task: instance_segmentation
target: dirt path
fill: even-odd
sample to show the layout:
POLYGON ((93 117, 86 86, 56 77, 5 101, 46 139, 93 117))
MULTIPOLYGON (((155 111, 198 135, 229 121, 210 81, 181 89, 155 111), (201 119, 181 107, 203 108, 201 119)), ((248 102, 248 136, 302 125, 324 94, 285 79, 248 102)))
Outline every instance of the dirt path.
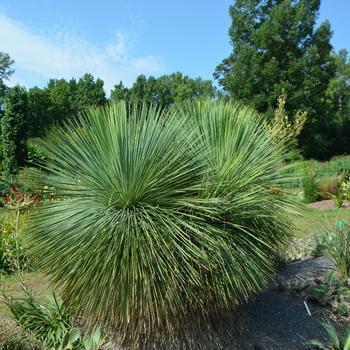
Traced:
MULTIPOLYGON (((326 200, 323 200, 308 204, 307 205, 308 208, 318 209, 321 210, 336 209, 336 206, 334 201, 330 199, 326 200)), ((342 208, 350 208, 350 201, 346 200, 345 200, 343 204, 342 208)))

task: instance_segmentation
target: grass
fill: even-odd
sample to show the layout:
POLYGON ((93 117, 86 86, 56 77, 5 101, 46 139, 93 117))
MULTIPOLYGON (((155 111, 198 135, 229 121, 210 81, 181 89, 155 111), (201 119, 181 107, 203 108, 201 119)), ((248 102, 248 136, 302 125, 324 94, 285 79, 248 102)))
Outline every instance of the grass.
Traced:
POLYGON ((9 211, 9 209, 5 208, 1 207, 3 208, 0 208, 0 221, 8 215, 9 211))
MULTIPOLYGON (((49 285, 48 279, 39 272, 32 272, 24 274, 24 280, 27 286, 34 291, 35 295, 40 299, 51 292, 49 285)), ((6 275, 0 276, 0 292, 13 297, 20 297, 24 296, 23 290, 21 285, 19 276, 15 274, 13 275, 6 275)), ((8 310, 1 297, 0 300, 0 318, 4 316, 8 316, 10 315, 8 310)))
POLYGON ((308 235, 325 231, 325 227, 334 227, 337 220, 341 219, 347 222, 350 222, 350 208, 331 209, 325 210, 313 209, 309 208, 305 208, 302 212, 299 218, 294 219, 295 229, 294 233, 296 237, 300 238, 307 237, 308 235))

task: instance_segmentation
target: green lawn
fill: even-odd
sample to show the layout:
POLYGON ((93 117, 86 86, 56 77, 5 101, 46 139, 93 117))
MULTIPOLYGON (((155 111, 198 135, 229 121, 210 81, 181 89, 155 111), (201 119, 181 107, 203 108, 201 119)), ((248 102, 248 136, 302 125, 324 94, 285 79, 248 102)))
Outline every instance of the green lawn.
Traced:
POLYGON ((295 229, 294 233, 296 237, 307 237, 308 235, 325 231, 326 228, 334 228, 337 220, 341 219, 346 222, 350 223, 350 208, 346 208, 323 210, 305 208, 302 212, 300 217, 293 219, 295 225, 295 229))
POLYGON ((0 221, 5 217, 8 215, 9 211, 9 209, 5 208, 0 208, 0 221))
MULTIPOLYGON (((49 287, 49 283, 47 278, 38 272, 32 272, 24 274, 24 281, 27 286, 33 291, 35 296, 37 296, 40 300, 45 295, 51 293, 51 289, 49 287)), ((24 295, 19 276, 15 275, 5 276, 0 276, 0 293, 3 293, 8 296, 16 297, 20 297, 24 295)), ((9 316, 7 308, 3 301, 2 297, 0 297, 0 316, 9 316)))

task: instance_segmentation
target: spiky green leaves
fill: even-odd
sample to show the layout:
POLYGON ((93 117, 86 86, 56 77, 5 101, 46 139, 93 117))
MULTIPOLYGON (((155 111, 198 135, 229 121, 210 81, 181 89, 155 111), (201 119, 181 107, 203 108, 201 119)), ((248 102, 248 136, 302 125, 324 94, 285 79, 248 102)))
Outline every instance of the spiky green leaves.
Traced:
POLYGON ((92 326, 102 321, 107 326, 135 340, 140 335, 151 335, 160 328, 171 332, 181 326, 195 315, 206 317, 212 312, 219 313, 240 303, 262 288, 272 267, 271 256, 288 235, 288 224, 285 213, 290 206, 279 189, 282 178, 278 170, 283 156, 282 146, 273 143, 264 129, 260 127, 259 118, 252 110, 231 105, 206 102, 165 112, 154 109, 127 109, 123 103, 103 109, 95 109, 51 133, 43 146, 47 160, 43 172, 37 179, 47 186, 54 187, 59 200, 46 203, 33 212, 30 229, 33 251, 38 263, 62 289, 63 298, 68 305, 76 307, 92 326))

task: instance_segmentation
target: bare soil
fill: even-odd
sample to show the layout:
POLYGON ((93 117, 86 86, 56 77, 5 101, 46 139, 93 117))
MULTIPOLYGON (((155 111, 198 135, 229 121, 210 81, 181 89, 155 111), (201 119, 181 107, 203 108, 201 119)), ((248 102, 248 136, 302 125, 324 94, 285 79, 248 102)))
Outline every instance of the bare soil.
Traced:
MULTIPOLYGON (((336 206, 333 200, 329 199, 328 200, 324 200, 308 204, 307 205, 308 208, 318 209, 321 210, 336 209, 336 206)), ((350 208, 350 201, 346 200, 343 205, 342 208, 350 208)))

